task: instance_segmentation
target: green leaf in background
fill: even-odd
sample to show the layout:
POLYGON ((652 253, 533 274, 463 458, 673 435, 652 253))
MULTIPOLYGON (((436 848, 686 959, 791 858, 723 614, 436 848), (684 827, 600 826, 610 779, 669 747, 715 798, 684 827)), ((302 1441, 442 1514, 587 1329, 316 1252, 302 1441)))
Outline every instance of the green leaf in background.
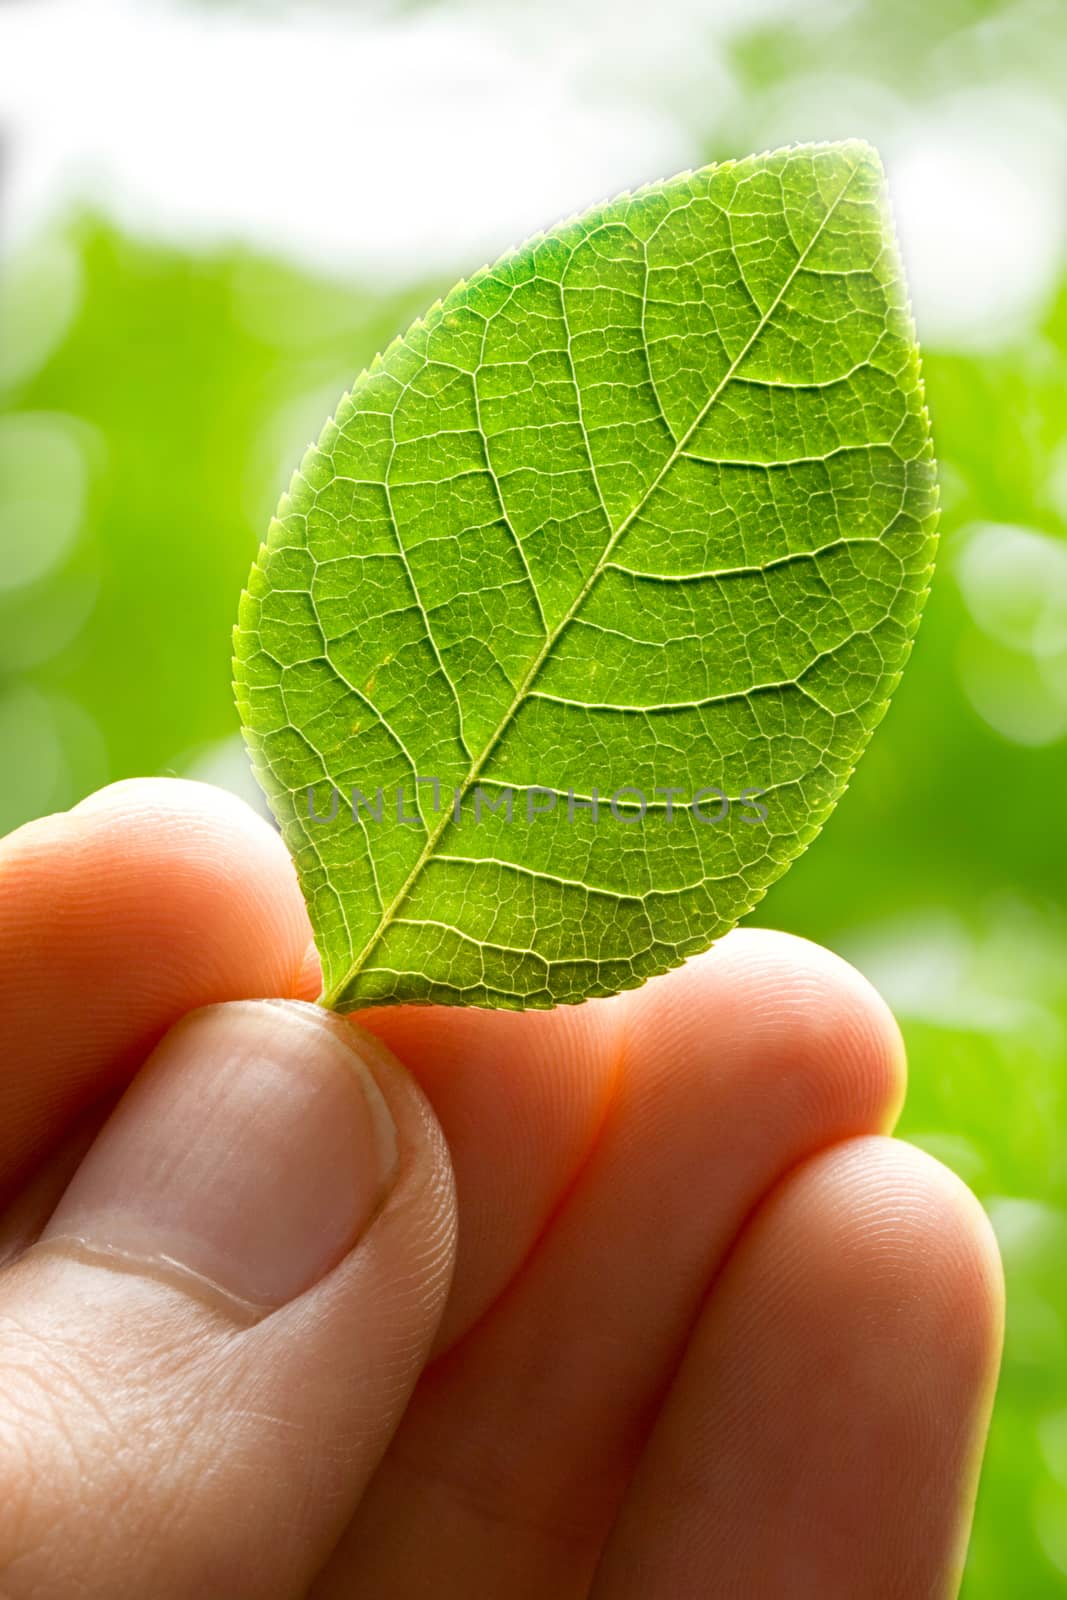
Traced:
POLYGON ((876 153, 860 142, 795 148, 683 175, 605 204, 534 239, 457 287, 370 366, 303 461, 252 572, 235 636, 237 698, 255 767, 296 861, 323 963, 324 1002, 338 1009, 405 1000, 538 1007, 616 992, 675 965, 731 927, 814 837, 844 788, 905 663, 931 574, 936 514, 935 470, 912 330, 876 153))

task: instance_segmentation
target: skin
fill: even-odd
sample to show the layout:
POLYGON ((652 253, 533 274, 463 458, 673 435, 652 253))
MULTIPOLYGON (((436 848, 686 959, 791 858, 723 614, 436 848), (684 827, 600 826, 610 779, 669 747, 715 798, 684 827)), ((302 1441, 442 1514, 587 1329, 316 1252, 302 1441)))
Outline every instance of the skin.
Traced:
MULTIPOLYGON (((221 1002, 316 995, 317 964, 292 866, 276 834, 236 799, 197 784, 140 780, 115 786, 0 843, 0 1590, 7 1600, 46 1596, 366 1597, 382 1600, 687 1600, 690 1596, 921 1600, 956 1593, 1000 1350, 1003 1294, 996 1248, 980 1206, 950 1172, 889 1134, 903 1101, 904 1063, 898 1028, 872 987, 834 955, 781 933, 741 930, 678 971, 612 1001, 532 1015, 399 1008, 345 1022, 294 1012, 309 1041, 345 1029, 393 1115, 398 1162, 360 1235, 296 1294, 249 1315, 232 1295, 272 1219, 329 1199, 343 1078, 323 1076, 314 1109, 281 1123, 284 1096, 214 1065, 220 1030, 263 1029, 262 1006, 186 1014, 221 1002), (205 1184, 220 1172, 238 1199, 215 1212, 228 1255, 213 1287, 171 1271, 148 1237, 120 1258, 41 1235, 72 1178, 94 1158, 92 1195, 137 1210, 137 1183, 164 1188, 165 1160, 131 1162, 129 1140, 146 1151, 187 1145, 205 1184), (215 1116, 204 1109, 216 1088, 230 1097, 215 1116)), ((276 1065, 306 1094, 310 1055, 276 1065)), ((193 1206, 178 1169, 165 1204, 193 1206)))

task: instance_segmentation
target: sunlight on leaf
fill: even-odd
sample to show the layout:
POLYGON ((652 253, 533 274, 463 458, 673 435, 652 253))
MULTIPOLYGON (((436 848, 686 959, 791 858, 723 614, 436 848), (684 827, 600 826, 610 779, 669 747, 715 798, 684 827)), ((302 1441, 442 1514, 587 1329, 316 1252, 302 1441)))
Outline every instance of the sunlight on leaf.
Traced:
POLYGON ((807 146, 707 168, 618 198, 533 240, 458 286, 370 366, 302 462, 252 573, 235 636, 236 693, 254 766, 296 861, 324 966, 324 1001, 338 1009, 400 1000, 539 1007, 616 992, 675 965, 732 927, 812 839, 841 794, 904 666, 930 577, 936 515, 935 471, 911 323, 876 154, 864 144, 807 146))

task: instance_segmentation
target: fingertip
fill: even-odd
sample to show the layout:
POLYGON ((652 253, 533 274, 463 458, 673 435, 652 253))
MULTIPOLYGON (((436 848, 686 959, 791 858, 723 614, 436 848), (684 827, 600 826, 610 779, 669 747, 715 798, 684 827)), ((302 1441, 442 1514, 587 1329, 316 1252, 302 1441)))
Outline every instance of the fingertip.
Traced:
POLYGON ((905 1098, 907 1083, 906 1050, 899 1025, 887 1002, 867 977, 837 953, 810 940, 784 931, 756 929, 736 929, 733 935, 734 960, 751 971, 764 973, 763 993, 777 996, 788 1009, 789 1028, 804 1041, 811 1057, 822 1056, 831 1072, 838 1065, 844 1073, 843 1087, 864 1096, 882 1131, 888 1131, 896 1122, 905 1098))
POLYGON ((70 808, 69 815, 115 814, 124 816, 134 812, 156 812, 162 816, 178 811, 227 815, 244 825, 274 833, 269 822, 243 799, 232 791, 197 780, 178 776, 155 775, 118 780, 92 792, 70 808))
MULTIPOLYGON (((845 1441, 843 1460, 853 1457, 871 1514, 909 1543, 907 1562, 951 1582, 961 1569, 999 1368, 1004 1325, 1004 1288, 1000 1256, 991 1225, 977 1199, 958 1177, 930 1155, 903 1141, 878 1136, 853 1139, 814 1158, 786 1180, 755 1220, 746 1246, 751 1304, 743 1317, 759 1319, 779 1368, 777 1404, 799 1404, 814 1436, 845 1441), (908 1461, 914 1462, 911 1484, 898 1477, 908 1461), (783 1339, 793 1353, 783 1358, 783 1339)), ((864 1502, 837 1466, 826 1475, 825 1504, 856 1506, 864 1502)), ((730 1303, 746 1293, 744 1266, 730 1303)))
POLYGON ((110 852, 105 862, 111 881, 123 888, 122 866, 140 856, 161 873, 170 869, 170 882, 157 885, 183 896, 186 871, 197 892, 217 898, 224 893, 236 893, 244 904, 256 904, 269 920, 272 931, 283 935, 289 970, 298 971, 311 932, 292 860, 278 830, 235 793, 198 781, 171 776, 122 780, 88 796, 68 813, 68 826, 90 854, 110 852))
POLYGON ((954 1175, 917 1149, 882 1136, 854 1138, 819 1152, 783 1176, 746 1225, 695 1328, 606 1554, 597 1594, 673 1593, 788 1594, 798 1600, 835 1595, 949 1595, 959 1582, 999 1356, 1003 1293, 996 1245, 979 1205, 954 1175))
POLYGON ((0 857, 0 1062, 0 1177, 16 1174, 79 1111, 135 1067, 162 1032, 185 1011, 214 1001, 294 993, 304 968, 311 930, 292 864, 280 836, 244 802, 220 789, 182 779, 137 779, 111 785, 67 813, 38 820, 2 843, 0 857))
POLYGON ((906 1089, 906 1055, 900 1030, 885 1000, 860 972, 834 953, 803 938, 775 930, 738 928, 681 968, 631 996, 630 1025, 636 1046, 690 1063, 707 1053, 711 1039, 721 1071, 727 1070, 733 1053, 741 1057, 756 1115, 786 1101, 806 1123, 821 1128, 824 1137, 890 1131, 899 1115, 906 1089))
POLYGON ((803 1255, 806 1272, 821 1272, 825 1303, 847 1301, 851 1314, 875 1327, 888 1342, 908 1343, 936 1364, 961 1395, 974 1394, 979 1401, 996 1379, 1003 1334, 1004 1282, 999 1250, 989 1218, 973 1193, 956 1174, 922 1149, 900 1140, 874 1136, 852 1140, 818 1158, 797 1176, 790 1198, 790 1231, 798 1258, 803 1255))

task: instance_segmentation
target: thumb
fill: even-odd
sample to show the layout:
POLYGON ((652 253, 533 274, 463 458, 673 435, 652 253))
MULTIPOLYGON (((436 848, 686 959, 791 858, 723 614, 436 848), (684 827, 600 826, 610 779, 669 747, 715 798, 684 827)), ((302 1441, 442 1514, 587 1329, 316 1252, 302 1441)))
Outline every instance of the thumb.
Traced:
POLYGON ((395 1428, 431 1344, 448 1286, 454 1251, 454 1203, 450 1167, 440 1131, 421 1093, 382 1045, 315 1007, 285 1000, 216 1005, 189 1015, 166 1035, 91 1146, 38 1242, 0 1276, 0 1584, 9 1600, 31 1595, 284 1596, 301 1594, 332 1548, 395 1428))

